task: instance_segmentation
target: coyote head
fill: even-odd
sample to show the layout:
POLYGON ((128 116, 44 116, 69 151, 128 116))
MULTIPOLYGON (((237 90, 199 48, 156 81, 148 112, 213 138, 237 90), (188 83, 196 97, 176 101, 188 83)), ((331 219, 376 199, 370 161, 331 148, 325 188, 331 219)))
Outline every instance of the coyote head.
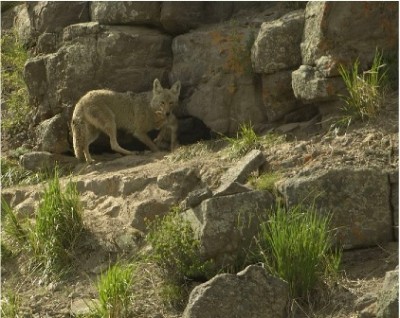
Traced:
POLYGON ((155 79, 153 83, 153 94, 151 102, 151 106, 154 111, 156 115, 157 119, 160 123, 165 122, 171 113, 178 105, 180 91, 181 85, 180 81, 178 81, 169 89, 163 88, 159 80, 155 79))

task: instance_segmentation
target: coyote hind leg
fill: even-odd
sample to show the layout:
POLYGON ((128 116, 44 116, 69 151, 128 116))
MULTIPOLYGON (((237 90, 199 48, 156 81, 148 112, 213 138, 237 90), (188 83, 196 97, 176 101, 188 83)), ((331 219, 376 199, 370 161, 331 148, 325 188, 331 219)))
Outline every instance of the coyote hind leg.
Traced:
POLYGON ((115 151, 125 155, 130 155, 134 153, 125 149, 120 146, 117 140, 117 131, 114 114, 109 110, 103 108, 104 113, 99 113, 99 112, 95 115, 88 116, 88 119, 92 125, 103 132, 109 137, 110 141, 111 148, 115 151), (106 120, 103 118, 107 118, 106 120))

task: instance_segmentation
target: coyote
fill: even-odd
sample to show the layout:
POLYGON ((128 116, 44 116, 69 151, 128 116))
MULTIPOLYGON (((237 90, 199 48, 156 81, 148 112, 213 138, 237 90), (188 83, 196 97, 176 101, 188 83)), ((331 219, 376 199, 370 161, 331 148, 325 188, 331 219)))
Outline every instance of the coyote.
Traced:
POLYGON ((170 137, 170 147, 171 151, 174 151, 179 145, 177 139, 178 121, 175 115, 171 112, 167 117, 166 121, 161 125, 160 131, 158 135, 154 141, 156 145, 160 146, 164 140, 170 137))
MULTIPOLYGON (((164 136, 164 130, 168 129, 171 125, 177 125, 176 117, 171 113, 178 103, 181 85, 178 80, 170 89, 164 89, 157 78, 153 83, 153 91, 137 94, 131 92, 125 93, 120 93, 109 90, 94 90, 87 93, 80 99, 76 105, 73 113, 71 125, 73 137, 73 145, 75 156, 80 160, 90 163, 94 161, 91 157, 89 151, 89 146, 99 135, 101 131, 108 135, 110 139, 111 148, 115 151, 127 155, 133 153, 123 148, 118 144, 117 138, 117 128, 123 129, 131 133, 153 151, 158 151, 158 148, 146 133, 154 129, 162 129, 159 136, 164 136)), ((177 129, 171 129, 171 134, 176 134, 177 129)), ((176 141, 176 135, 170 139, 176 141)))

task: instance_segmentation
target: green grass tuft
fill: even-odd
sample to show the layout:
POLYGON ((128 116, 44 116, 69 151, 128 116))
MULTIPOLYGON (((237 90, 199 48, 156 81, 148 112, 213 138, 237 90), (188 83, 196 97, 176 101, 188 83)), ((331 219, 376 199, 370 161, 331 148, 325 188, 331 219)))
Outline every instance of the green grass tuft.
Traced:
POLYGON ((7 291, 2 290, 1 303, 1 317, 6 318, 16 318, 21 317, 20 314, 20 299, 18 295, 12 291, 10 290, 5 290, 7 291))
POLYGON ((261 256, 271 273, 285 280, 289 283, 290 291, 292 297, 305 297, 322 281, 329 275, 338 271, 341 256, 341 252, 332 252, 332 232, 329 228, 330 220, 330 216, 321 216, 315 208, 305 208, 298 205, 287 210, 279 205, 276 210, 267 222, 262 222, 258 242, 261 256))
POLYGON ((17 134, 22 131, 27 131, 29 123, 28 117, 30 110, 27 88, 23 78, 24 65, 28 58, 28 53, 19 38, 16 31, 3 33, 1 39, 1 60, 2 66, 1 70, 2 80, 2 97, 4 105, 2 103, 2 118, 1 123, 2 133, 5 133, 11 136, 17 134))
POLYGON ((239 126, 239 129, 235 138, 227 137, 223 137, 230 145, 230 156, 235 159, 241 157, 245 155, 250 151, 254 149, 260 149, 262 146, 261 139, 255 132, 252 125, 249 123, 244 123, 239 126))
POLYGON ((50 174, 45 171, 35 172, 27 170, 20 166, 16 160, 5 158, 1 158, 1 183, 3 187, 10 187, 16 185, 21 185, 36 184, 48 179, 50 174))
POLYGON ((252 177, 250 180, 250 184, 254 187, 259 190, 266 190, 271 192, 274 193, 276 192, 275 185, 275 184, 281 177, 280 173, 276 172, 268 172, 270 173, 265 173, 257 177, 252 177))
POLYGON ((48 187, 46 188, 40 201, 35 224, 30 234, 30 240, 33 253, 36 260, 39 264, 44 266, 45 273, 52 274, 60 273, 65 270, 72 260, 72 252, 77 241, 83 229, 83 225, 79 195, 74 184, 70 182, 67 184, 64 191, 61 188, 57 170, 56 169, 53 179, 49 181, 48 187))
POLYGON ((97 283, 97 289, 99 296, 99 302, 92 310, 90 317, 124 318, 129 318, 131 315, 130 305, 133 299, 132 280, 135 272, 135 268, 132 264, 128 265, 117 263, 108 269, 105 273, 101 275, 97 283))
POLYGON ((382 61, 382 55, 377 49, 371 69, 360 73, 359 67, 360 63, 358 59, 355 61, 351 70, 347 70, 342 66, 339 67, 340 74, 346 86, 348 95, 341 97, 344 103, 343 110, 345 114, 344 118, 340 121, 345 121, 349 122, 356 120, 360 120, 364 121, 374 117, 379 113, 383 106, 387 82, 386 76, 387 70, 382 61))
POLYGON ((151 244, 152 248, 152 253, 150 258, 162 268, 166 271, 166 277, 170 278, 172 281, 181 282, 188 278, 192 279, 207 278, 211 275, 212 262, 208 261, 204 261, 200 255, 200 242, 195 236, 195 234, 191 227, 189 222, 182 217, 181 210, 175 206, 167 215, 162 218, 158 218, 151 224, 149 233, 146 237, 147 242, 151 244))

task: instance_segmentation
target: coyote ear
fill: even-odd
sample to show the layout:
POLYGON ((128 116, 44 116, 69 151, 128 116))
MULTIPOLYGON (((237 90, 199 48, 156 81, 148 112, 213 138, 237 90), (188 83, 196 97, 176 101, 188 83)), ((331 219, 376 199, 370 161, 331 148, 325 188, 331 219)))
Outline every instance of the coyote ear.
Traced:
POLYGON ((181 87, 181 84, 179 80, 171 87, 171 91, 176 95, 179 95, 181 87))
POLYGON ((156 78, 153 83, 153 92, 155 93, 159 93, 163 90, 163 86, 162 88, 160 81, 156 78))

